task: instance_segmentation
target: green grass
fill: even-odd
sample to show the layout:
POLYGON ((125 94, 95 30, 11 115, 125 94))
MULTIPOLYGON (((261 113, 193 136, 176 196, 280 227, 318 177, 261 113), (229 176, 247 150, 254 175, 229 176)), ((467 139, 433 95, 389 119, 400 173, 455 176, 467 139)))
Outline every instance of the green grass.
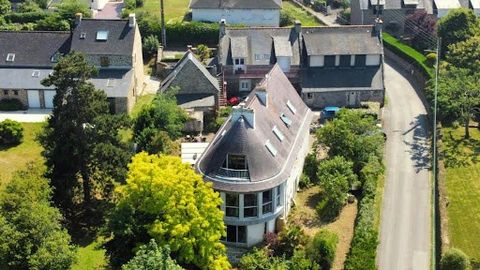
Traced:
POLYGON ((77 259, 76 263, 72 266, 71 270, 93 270, 108 269, 108 263, 107 259, 105 255, 105 249, 101 248, 102 243, 102 239, 97 239, 88 245, 84 247, 79 247, 77 254, 77 259))
POLYGON ((420 52, 409 46, 403 43, 394 37, 387 33, 383 31, 383 37, 384 45, 389 48, 400 54, 403 58, 407 58, 406 60, 410 62, 416 63, 419 68, 423 69, 426 74, 432 78, 433 78, 434 74, 433 68, 427 64, 427 58, 420 52))
MULTIPOLYGON (((451 245, 462 250, 469 256, 480 260, 480 237, 478 237, 480 226, 480 206, 479 202, 480 194, 480 164, 473 159, 469 159, 463 166, 454 166, 446 168, 446 182, 447 196, 449 203, 447 208, 448 222, 448 229, 451 245)), ((456 147, 459 155, 474 157, 478 156, 480 148, 480 133, 478 129, 471 128, 471 140, 463 140, 464 129, 461 127, 457 128, 443 128, 444 135, 443 140, 446 147, 456 147)))
POLYGON ((304 10, 289 1, 283 1, 282 6, 282 12, 284 12, 296 20, 299 20, 302 24, 302 26, 317 26, 322 25, 316 18, 304 10))
POLYGON ((23 169, 28 162, 41 162, 43 159, 41 155, 42 147, 35 140, 36 134, 41 131, 43 123, 22 123, 24 130, 24 138, 22 143, 16 146, 10 147, 0 147, 0 185, 7 183, 10 179, 13 173, 18 170, 23 169))
MULTIPOLYGON (((178 22, 183 20, 184 15, 188 12, 189 0, 164 0, 165 10, 164 12, 167 23, 178 22)), ((138 9, 140 11, 145 11, 160 16, 160 0, 144 0, 144 6, 138 9)))

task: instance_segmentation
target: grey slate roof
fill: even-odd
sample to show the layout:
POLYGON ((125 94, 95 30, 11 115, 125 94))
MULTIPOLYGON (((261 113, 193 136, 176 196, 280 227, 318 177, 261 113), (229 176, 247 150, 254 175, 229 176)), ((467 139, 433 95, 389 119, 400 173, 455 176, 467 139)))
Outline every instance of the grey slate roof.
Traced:
POLYGON ((90 80, 94 85, 97 89, 101 89, 106 93, 107 97, 127 97, 129 89, 131 89, 134 73, 133 69, 128 70, 100 69, 98 75, 90 80))
POLYGON ((181 107, 186 109, 191 108, 211 107, 215 106, 215 95, 211 94, 179 94, 181 95, 176 95, 177 104, 181 107))
MULTIPOLYGON (((383 5, 383 8, 387 10, 392 9, 402 9, 402 1, 404 0, 380 0, 380 5, 383 5)), ((377 0, 359 0, 361 9, 365 10, 369 9, 369 2, 373 5, 377 5, 377 0)), ((426 7, 424 3, 424 1, 433 1, 431 0, 417 0, 418 4, 416 6, 417 9, 423 9, 426 7)), ((410 0, 406 0, 407 3, 404 4, 410 4, 407 2, 411 2, 411 4, 415 4, 410 0)))
POLYGON ((61 32, 27 31, 0 31, 0 67, 50 67, 54 65, 50 58, 58 52, 64 54, 68 53, 70 46, 70 32, 61 32), (14 53, 15 57, 13 62, 7 62, 6 60, 8 53, 14 53))
POLYGON ((135 32, 135 28, 130 27, 128 20, 88 19, 82 19, 79 25, 75 27, 73 32, 71 49, 88 54, 101 54, 124 55, 132 56, 135 32), (96 40, 97 31, 108 31, 108 39, 105 41, 96 40), (82 39, 80 37, 83 32, 86 38, 82 39))
POLYGON ((288 178, 290 171, 302 145, 308 138, 308 132, 312 114, 308 108, 303 102, 291 84, 278 65, 275 65, 264 80, 252 91, 248 97, 245 107, 254 111, 254 127, 248 122, 244 116, 235 117, 235 110, 225 124, 220 128, 215 137, 197 163, 196 170, 203 174, 205 180, 213 182, 215 189, 237 192, 248 192, 259 191, 271 188, 283 182, 288 178), (222 165, 228 153, 246 155, 250 179, 245 181, 228 180, 218 176, 218 170, 222 165), (265 87, 267 95, 267 107, 256 97, 260 87, 265 87), (283 113, 292 120, 292 125, 288 128, 279 116, 283 113), (273 145, 277 151, 276 156, 272 155, 265 145, 267 140, 273 145), (274 125, 285 135, 282 141, 276 137, 273 131, 274 125), (287 106, 288 100, 295 107, 296 113, 291 112, 287 106))
POLYGON ((5 68, 0 68, 0 89, 53 89, 53 86, 49 87, 45 87, 41 85, 41 81, 49 75, 54 70, 50 69, 21 68, 12 68, 9 67, 5 68), (38 77, 31 76, 34 71, 39 71, 38 77))
POLYGON ((377 66, 373 67, 340 69, 318 68, 310 68, 301 73, 302 79, 302 93, 315 92, 328 92, 343 91, 351 89, 360 90, 380 90, 384 89, 382 70, 381 66, 377 66))
POLYGON ((353 54, 381 54, 383 51, 382 46, 378 37, 372 33, 372 26, 367 25, 363 26, 349 26, 327 27, 307 27, 302 29, 302 33, 305 44, 307 55, 330 55, 353 54))
POLYGON ((191 0, 190 5, 190 9, 281 9, 282 5, 282 0, 191 0))
POLYGON ((178 87, 177 100, 178 104, 186 108, 190 108, 187 106, 197 107, 195 106, 201 107, 210 106, 211 99, 205 99, 206 96, 212 96, 214 97, 218 95, 220 91, 219 83, 217 79, 209 73, 209 72, 191 51, 187 51, 180 61, 176 65, 166 78, 162 81, 160 89, 161 92, 165 92, 171 87, 178 87), (196 102, 192 99, 196 97, 199 99, 196 102), (191 98, 186 98, 186 95, 191 95, 191 98))

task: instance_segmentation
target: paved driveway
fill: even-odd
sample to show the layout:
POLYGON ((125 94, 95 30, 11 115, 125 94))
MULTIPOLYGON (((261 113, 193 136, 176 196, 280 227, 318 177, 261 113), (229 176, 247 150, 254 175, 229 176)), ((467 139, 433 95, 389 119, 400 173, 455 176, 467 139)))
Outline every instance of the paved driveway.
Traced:
POLYGON ((386 156, 387 175, 382 212, 380 246, 379 244, 377 259, 380 270, 390 270, 411 269, 428 270, 430 263, 431 237, 431 191, 429 167, 429 145, 426 138, 428 125, 425 108, 413 87, 405 77, 386 63, 385 68, 385 80, 388 103, 385 109, 384 120, 387 135, 386 156))
POLYGON ((50 116, 51 112, 51 110, 43 109, 31 109, 24 111, 20 111, 10 112, 0 111, 0 121, 2 121, 6 119, 9 119, 14 120, 20 122, 44 122, 50 116))

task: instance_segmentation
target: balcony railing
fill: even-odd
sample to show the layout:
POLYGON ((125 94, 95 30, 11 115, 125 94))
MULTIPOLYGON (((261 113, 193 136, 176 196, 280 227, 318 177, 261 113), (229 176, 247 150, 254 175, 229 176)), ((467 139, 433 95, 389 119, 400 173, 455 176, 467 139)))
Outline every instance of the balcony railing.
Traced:
POLYGON ((248 170, 240 170, 223 168, 219 168, 217 171, 216 175, 223 178, 238 179, 246 179, 244 180, 250 179, 249 172, 248 170))

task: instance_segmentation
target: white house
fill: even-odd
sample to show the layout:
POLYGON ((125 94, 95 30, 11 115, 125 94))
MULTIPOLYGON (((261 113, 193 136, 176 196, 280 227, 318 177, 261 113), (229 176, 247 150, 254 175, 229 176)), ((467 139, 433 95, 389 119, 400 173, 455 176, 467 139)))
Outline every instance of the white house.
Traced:
POLYGON ((212 182, 214 189, 220 193, 224 203, 221 207, 225 214, 226 234, 224 241, 228 246, 250 247, 263 241, 265 233, 277 231, 279 222, 286 219, 296 192, 305 157, 309 149, 309 129, 312 113, 302 100, 277 63, 249 95, 245 102, 233 108, 232 114, 224 125, 220 128, 215 137, 195 165, 196 171, 202 175, 205 181, 212 182))
POLYGON ((279 26, 280 22, 280 12, 282 5, 281 0, 191 0, 190 5, 192 12, 192 20, 195 21, 218 22, 222 19, 226 20, 229 24, 241 24, 251 26, 279 26))

